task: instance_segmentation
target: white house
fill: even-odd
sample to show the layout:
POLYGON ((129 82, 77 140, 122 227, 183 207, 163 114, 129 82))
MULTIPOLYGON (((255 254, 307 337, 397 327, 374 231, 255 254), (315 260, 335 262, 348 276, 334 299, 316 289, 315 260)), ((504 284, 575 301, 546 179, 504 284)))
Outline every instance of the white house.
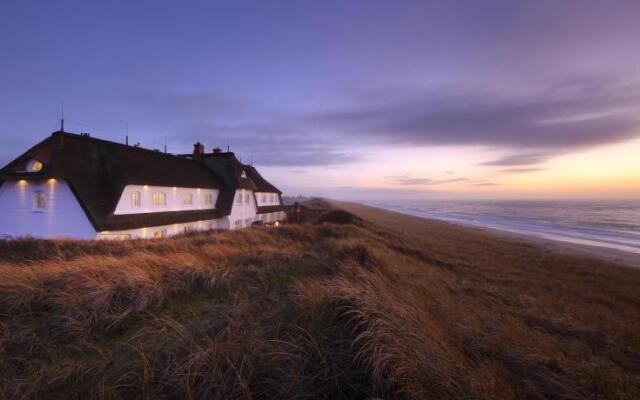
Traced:
POLYGON ((93 138, 86 134, 79 135, 58 131, 33 147, 0 170, 0 237, 32 236, 46 238, 65 237, 83 239, 122 239, 163 237, 198 230, 223 229, 237 229, 250 226, 256 221, 271 223, 285 219, 280 191, 261 176, 253 166, 242 164, 233 153, 215 149, 210 153, 206 153, 203 145, 197 142, 191 155, 175 155, 93 138))

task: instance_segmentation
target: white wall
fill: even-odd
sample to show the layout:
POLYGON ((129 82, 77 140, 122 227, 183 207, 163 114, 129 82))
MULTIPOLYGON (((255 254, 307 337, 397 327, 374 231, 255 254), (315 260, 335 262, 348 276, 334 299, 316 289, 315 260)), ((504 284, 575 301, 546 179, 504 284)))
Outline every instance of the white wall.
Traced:
POLYGON ((256 205, 254 199, 253 192, 249 190, 237 189, 235 195, 232 209, 230 214, 228 217, 229 225, 230 229, 237 229, 250 226, 253 221, 255 221, 256 213, 256 205), (239 198, 241 198, 242 202, 238 202, 239 198))
POLYGON ((163 234, 167 237, 185 233, 185 227, 192 231, 200 231, 222 229, 229 229, 227 218, 220 218, 220 219, 196 221, 195 222, 175 224, 126 230, 110 231, 105 231, 101 232, 97 235, 97 239, 114 240, 139 239, 152 238, 156 237, 155 234, 164 231, 163 234))
POLYGON ((65 181, 51 179, 47 181, 35 182, 22 180, 20 181, 5 181, 0 188, 0 236, 7 236, 16 237, 29 235, 42 238, 69 237, 81 239, 92 239, 96 237, 96 232, 87 217, 71 190, 65 181), (37 190, 45 193, 46 207, 43 211, 34 210, 34 194, 37 190))
POLYGON ((218 195, 218 190, 214 189, 185 188, 181 187, 170 187, 139 185, 127 185, 124 189, 114 212, 115 215, 141 213, 163 212, 206 209, 214 209, 218 195), (165 207, 157 207, 153 205, 153 194, 158 192, 164 192, 166 195, 167 202, 165 207), (132 192, 140 192, 140 207, 132 207, 132 192), (183 194, 192 193, 193 203, 190 205, 182 205, 183 194), (208 205, 204 204, 205 195, 212 194, 212 203, 208 205))
POLYGON ((267 206, 280 205, 280 201, 278 193, 260 192, 256 192, 256 198, 258 206, 267 206))

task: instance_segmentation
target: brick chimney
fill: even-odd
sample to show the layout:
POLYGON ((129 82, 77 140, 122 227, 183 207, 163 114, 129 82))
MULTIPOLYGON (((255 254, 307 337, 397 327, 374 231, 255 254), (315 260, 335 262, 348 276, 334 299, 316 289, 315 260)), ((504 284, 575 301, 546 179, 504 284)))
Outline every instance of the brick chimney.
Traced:
POLYGON ((204 145, 199 142, 198 142, 194 144, 193 155, 193 159, 198 160, 202 160, 205 151, 204 149, 204 145))

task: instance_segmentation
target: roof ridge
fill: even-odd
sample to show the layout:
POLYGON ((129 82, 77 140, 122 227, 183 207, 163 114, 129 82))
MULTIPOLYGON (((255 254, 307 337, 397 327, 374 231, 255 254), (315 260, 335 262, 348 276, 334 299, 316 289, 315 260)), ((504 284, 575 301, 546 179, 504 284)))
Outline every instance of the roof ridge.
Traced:
POLYGON ((80 134, 69 132, 60 131, 52 132, 51 136, 63 136, 81 140, 88 140, 105 143, 112 145, 116 145, 128 149, 136 151, 144 151, 160 155, 177 158, 178 159, 190 161, 199 161, 192 158, 189 158, 187 154, 180 154, 166 153, 159 150, 154 149, 150 149, 138 146, 134 146, 117 142, 110 140, 103 139, 90 136, 84 136, 80 134))

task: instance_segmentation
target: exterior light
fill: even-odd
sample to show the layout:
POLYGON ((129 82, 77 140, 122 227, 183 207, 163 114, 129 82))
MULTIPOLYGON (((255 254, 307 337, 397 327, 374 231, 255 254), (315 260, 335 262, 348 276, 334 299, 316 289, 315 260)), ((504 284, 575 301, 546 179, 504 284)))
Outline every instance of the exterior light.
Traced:
POLYGON ((277 227, 279 226, 279 222, 277 220, 274 225, 277 227))
POLYGON ((27 181, 23 179, 22 179, 18 181, 18 184, 23 186, 27 184, 27 181))

